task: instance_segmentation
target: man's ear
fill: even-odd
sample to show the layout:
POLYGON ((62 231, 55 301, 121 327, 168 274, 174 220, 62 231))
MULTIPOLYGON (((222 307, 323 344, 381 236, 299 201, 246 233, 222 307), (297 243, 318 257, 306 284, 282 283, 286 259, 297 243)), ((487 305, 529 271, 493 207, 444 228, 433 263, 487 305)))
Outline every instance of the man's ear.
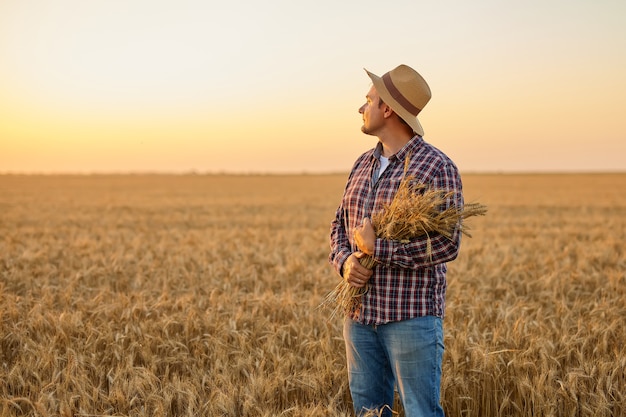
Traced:
POLYGON ((394 112, 391 108, 391 107, 386 104, 384 104, 385 107, 383 113, 384 118, 388 118, 392 116, 394 113, 394 112))

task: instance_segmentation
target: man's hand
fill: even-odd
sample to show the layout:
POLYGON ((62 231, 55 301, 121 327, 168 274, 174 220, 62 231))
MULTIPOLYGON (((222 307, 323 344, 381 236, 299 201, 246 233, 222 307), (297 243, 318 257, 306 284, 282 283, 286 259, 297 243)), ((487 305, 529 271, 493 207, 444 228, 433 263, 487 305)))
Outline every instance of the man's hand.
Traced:
POLYGON ((362 252, 354 252, 346 260, 343 266, 343 278, 351 285, 358 288, 364 287, 371 277, 373 273, 373 271, 366 268, 360 264, 359 259, 366 255, 362 252))
POLYGON ((370 220, 369 218, 364 218, 362 222, 361 226, 354 229, 354 238, 355 242, 361 251, 371 256, 374 256, 376 235, 370 220))

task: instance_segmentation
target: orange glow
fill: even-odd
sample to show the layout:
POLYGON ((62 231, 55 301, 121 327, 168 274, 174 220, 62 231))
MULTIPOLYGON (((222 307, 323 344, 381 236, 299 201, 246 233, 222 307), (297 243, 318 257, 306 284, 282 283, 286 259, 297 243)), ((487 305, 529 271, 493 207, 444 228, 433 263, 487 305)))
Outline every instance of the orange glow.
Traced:
POLYGON ((376 139, 360 134, 361 119, 357 111, 370 85, 363 66, 380 75, 400 63, 412 65, 426 77, 434 96, 420 117, 428 140, 452 156, 463 171, 567 171, 626 170, 626 131, 620 113, 626 106, 626 55, 614 52, 624 50, 626 35, 619 17, 626 13, 626 4, 601 5, 576 3, 520 5, 515 10, 485 2, 477 9, 459 1, 455 8, 407 3, 401 17, 391 9, 377 14, 379 33, 392 33, 395 42, 364 36, 363 27, 372 17, 369 11, 345 5, 338 8, 328 0, 308 5, 280 4, 273 0, 262 7, 252 1, 243 10, 230 5, 211 7, 205 2, 187 0, 174 7, 141 0, 125 6, 69 0, 38 4, 10 0, 0 5, 0 173, 11 172, 327 172, 348 171, 355 157, 375 144, 376 139), (414 15, 427 16, 420 29, 430 41, 416 39, 412 31, 402 32, 398 27, 414 27, 414 15), (331 5, 336 11, 332 19, 326 12, 331 5), (307 14, 309 24, 297 17, 307 14))

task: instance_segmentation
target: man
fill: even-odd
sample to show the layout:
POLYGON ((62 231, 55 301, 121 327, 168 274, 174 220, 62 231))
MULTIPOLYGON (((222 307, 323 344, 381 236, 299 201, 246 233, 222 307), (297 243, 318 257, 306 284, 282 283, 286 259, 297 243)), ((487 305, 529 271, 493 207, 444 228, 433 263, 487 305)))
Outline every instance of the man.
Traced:
POLYGON ((331 226, 329 260, 339 274, 353 287, 368 289, 361 297, 360 307, 345 318, 344 330, 350 389, 356 415, 361 415, 368 410, 385 410, 383 416, 390 416, 396 387, 407 417, 444 416, 440 401, 441 363, 444 348, 442 322, 445 306, 446 276, 446 262, 454 260, 459 252, 460 230, 456 228, 451 239, 431 233, 429 250, 425 236, 406 242, 380 239, 376 236, 369 219, 373 213, 392 200, 404 175, 414 175, 417 183, 452 193, 446 205, 463 208, 462 184, 456 165, 441 151, 424 141, 422 126, 416 117, 431 97, 430 87, 416 71, 404 64, 379 77, 366 70, 373 84, 366 97, 366 103, 358 110, 363 119, 362 133, 379 138, 376 147, 362 154, 356 161, 348 178, 343 197, 331 226), (373 270, 366 269, 358 261, 366 254, 377 260, 373 270))

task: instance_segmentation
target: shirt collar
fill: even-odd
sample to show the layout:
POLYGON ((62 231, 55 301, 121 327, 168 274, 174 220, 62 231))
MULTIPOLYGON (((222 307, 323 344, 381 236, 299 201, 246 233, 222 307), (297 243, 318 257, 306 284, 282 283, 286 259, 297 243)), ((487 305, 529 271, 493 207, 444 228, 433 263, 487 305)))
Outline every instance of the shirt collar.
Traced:
MULTIPOLYGON (((423 137, 416 135, 408 141, 396 154, 392 155, 388 158, 390 162, 396 159, 403 162, 407 155, 413 155, 423 142, 423 137)), ((372 155, 374 159, 379 160, 382 153, 382 143, 378 142, 376 146, 372 155)))

